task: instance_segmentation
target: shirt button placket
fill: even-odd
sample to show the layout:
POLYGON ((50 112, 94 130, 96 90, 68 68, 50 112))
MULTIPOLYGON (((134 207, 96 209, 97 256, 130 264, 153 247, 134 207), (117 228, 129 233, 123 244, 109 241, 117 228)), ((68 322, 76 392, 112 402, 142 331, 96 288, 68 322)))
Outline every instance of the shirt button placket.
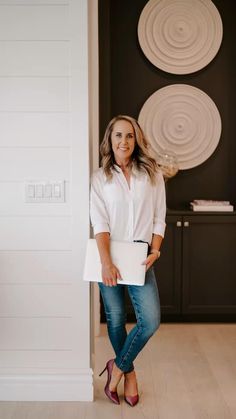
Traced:
POLYGON ((133 241, 134 233, 133 229, 134 225, 134 205, 132 197, 130 197, 129 206, 129 232, 130 240, 133 241))
POLYGON ((133 181, 132 177, 130 181, 129 198, 129 240, 132 241, 134 240, 134 209, 133 192, 133 184, 132 179, 133 181))

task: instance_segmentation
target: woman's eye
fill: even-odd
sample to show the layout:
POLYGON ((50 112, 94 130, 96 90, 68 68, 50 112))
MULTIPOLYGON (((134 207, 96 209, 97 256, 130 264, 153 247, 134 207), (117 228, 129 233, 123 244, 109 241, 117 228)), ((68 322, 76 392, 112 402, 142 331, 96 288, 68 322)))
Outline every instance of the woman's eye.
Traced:
POLYGON ((127 137, 131 139, 133 138, 133 134, 128 134, 128 136, 127 137))

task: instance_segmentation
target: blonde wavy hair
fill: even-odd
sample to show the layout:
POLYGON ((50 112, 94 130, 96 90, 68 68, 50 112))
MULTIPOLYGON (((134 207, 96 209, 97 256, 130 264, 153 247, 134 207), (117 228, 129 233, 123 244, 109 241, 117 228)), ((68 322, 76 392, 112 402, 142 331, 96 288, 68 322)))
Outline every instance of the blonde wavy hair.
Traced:
POLYGON ((123 115, 118 115, 111 120, 108 125, 105 132, 103 140, 100 146, 100 151, 102 159, 101 164, 105 174, 108 180, 112 180, 112 170, 116 170, 115 164, 116 164, 112 148, 111 137, 114 125, 117 121, 124 120, 130 122, 134 130, 135 138, 135 147, 132 156, 132 161, 133 165, 132 170, 139 172, 146 172, 153 186, 156 182, 156 174, 158 170, 158 166, 156 161, 153 155, 153 151, 142 130, 138 122, 133 118, 129 116, 123 115))

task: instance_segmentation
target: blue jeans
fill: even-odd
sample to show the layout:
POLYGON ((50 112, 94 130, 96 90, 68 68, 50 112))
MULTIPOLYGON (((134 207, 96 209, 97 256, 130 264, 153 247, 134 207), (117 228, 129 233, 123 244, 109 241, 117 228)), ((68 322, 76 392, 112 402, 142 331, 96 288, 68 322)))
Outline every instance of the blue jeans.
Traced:
POLYGON ((119 285, 111 287, 99 282, 99 286, 103 300, 107 323, 108 335, 116 355, 115 362, 118 368, 125 372, 131 372, 134 368, 133 362, 134 360, 150 338, 158 328, 160 324, 160 305, 159 294, 154 272, 153 267, 151 267, 146 274, 144 286, 126 285, 119 285), (128 335, 125 326, 126 322, 125 301, 125 288, 126 286, 135 312, 137 322, 128 335))

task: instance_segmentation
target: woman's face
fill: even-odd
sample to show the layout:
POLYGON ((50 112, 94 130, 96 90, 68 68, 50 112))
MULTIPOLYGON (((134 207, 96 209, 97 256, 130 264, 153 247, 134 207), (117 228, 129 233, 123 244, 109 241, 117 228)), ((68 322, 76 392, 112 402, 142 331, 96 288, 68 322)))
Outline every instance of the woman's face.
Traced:
POLYGON ((119 120, 115 122, 111 135, 111 139, 112 149, 113 150, 115 159, 118 164, 127 163, 130 159, 133 153, 135 146, 135 135, 134 130, 132 125, 129 121, 123 120, 119 120))

